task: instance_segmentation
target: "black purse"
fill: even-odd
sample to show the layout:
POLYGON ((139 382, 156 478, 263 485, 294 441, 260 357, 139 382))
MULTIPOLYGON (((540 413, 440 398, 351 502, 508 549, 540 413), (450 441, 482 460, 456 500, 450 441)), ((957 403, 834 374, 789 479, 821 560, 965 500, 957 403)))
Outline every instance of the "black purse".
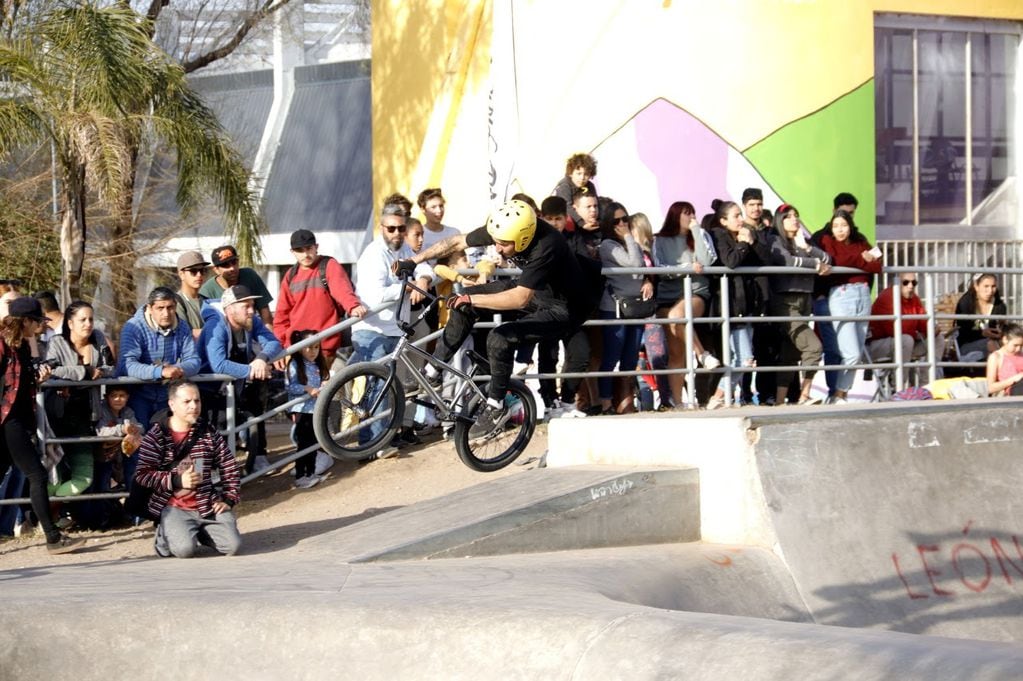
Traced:
POLYGON ((621 297, 613 296, 616 306, 616 316, 620 319, 642 319, 654 317, 656 313, 656 299, 652 298, 644 300, 640 297, 621 297))

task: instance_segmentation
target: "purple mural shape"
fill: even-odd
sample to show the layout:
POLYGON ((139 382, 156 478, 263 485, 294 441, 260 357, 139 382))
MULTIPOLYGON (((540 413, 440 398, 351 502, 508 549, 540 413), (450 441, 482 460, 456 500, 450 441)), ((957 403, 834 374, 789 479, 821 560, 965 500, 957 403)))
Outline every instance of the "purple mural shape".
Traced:
POLYGON ((640 162, 648 168, 657 181, 662 216, 675 200, 688 200, 695 206, 699 217, 707 211, 713 198, 728 198, 727 177, 730 146, 717 134, 692 115, 664 99, 657 99, 637 114, 632 123, 636 138, 636 149, 640 162))

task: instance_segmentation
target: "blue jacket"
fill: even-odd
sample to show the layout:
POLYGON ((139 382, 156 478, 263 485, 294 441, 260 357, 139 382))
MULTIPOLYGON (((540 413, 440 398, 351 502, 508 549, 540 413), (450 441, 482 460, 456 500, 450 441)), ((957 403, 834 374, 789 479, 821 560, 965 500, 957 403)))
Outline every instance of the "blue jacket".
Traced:
MULTIPOLYGON (((116 375, 148 380, 161 380, 163 365, 176 365, 181 367, 186 377, 194 376, 200 371, 200 359, 193 340, 191 327, 184 321, 179 320, 177 326, 165 335, 158 332, 150 326, 145 317, 145 305, 122 327, 116 375)), ((151 383, 134 387, 134 394, 154 400, 166 400, 167 395, 166 388, 162 383, 151 383)))
MULTIPOLYGON (((246 379, 249 375, 249 364, 229 360, 232 340, 231 330, 223 314, 213 306, 205 306, 202 311, 204 325, 198 341, 202 373, 226 374, 239 379, 246 379)), ((253 319, 253 329, 245 333, 245 346, 248 363, 257 358, 268 362, 283 351, 283 347, 257 314, 253 319), (258 341, 260 347, 257 353, 254 347, 254 341, 258 341)))

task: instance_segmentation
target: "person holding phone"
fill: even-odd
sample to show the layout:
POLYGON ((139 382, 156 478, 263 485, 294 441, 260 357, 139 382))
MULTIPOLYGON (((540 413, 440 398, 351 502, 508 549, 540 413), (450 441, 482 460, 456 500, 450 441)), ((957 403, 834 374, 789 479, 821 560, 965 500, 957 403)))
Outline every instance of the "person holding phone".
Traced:
POLYGON ((233 509, 240 500, 240 468, 222 435, 201 418, 201 401, 197 385, 186 380, 172 382, 168 389, 169 416, 165 421, 155 424, 144 436, 139 450, 135 484, 153 490, 148 502, 149 515, 159 518, 154 543, 155 551, 160 557, 194 557, 199 544, 208 545, 223 555, 234 555, 240 548, 242 542, 233 509), (212 474, 215 469, 219 471, 220 482, 214 487, 212 474))
MULTIPOLYGON (((993 352, 999 349, 1002 339, 1001 321, 997 319, 956 319, 960 357, 961 361, 982 361, 993 352)), ((972 285, 957 302, 955 315, 988 315, 995 316, 1007 314, 1007 308, 998 291, 998 281, 993 273, 979 273, 974 275, 972 285)))
MULTIPOLYGON (((820 240, 822 249, 831 257, 833 266, 856 268, 863 271, 851 274, 834 274, 830 275, 828 299, 830 312, 833 316, 851 317, 864 317, 870 314, 870 293, 871 275, 880 273, 882 265, 880 251, 872 246, 866 237, 858 231, 851 213, 839 208, 834 213, 830 222, 820 240)), ((868 326, 867 320, 848 319, 832 322, 837 338, 843 366, 855 366, 862 358, 868 326)), ((833 403, 845 403, 855 377, 855 370, 845 369, 838 374, 833 403)))

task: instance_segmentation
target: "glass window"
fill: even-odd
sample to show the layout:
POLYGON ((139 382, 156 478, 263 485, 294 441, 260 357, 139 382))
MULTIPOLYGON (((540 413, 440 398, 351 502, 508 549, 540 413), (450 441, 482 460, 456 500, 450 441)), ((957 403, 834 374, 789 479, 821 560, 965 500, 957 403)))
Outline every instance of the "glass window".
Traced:
POLYGON ((1020 25, 1007 22, 946 21, 940 17, 897 17, 893 19, 880 14, 875 29, 875 104, 878 225, 966 225, 1011 226, 1017 224, 1017 190, 1013 180, 1016 138, 1012 130, 1016 104, 1014 86, 1020 47, 1020 25))

